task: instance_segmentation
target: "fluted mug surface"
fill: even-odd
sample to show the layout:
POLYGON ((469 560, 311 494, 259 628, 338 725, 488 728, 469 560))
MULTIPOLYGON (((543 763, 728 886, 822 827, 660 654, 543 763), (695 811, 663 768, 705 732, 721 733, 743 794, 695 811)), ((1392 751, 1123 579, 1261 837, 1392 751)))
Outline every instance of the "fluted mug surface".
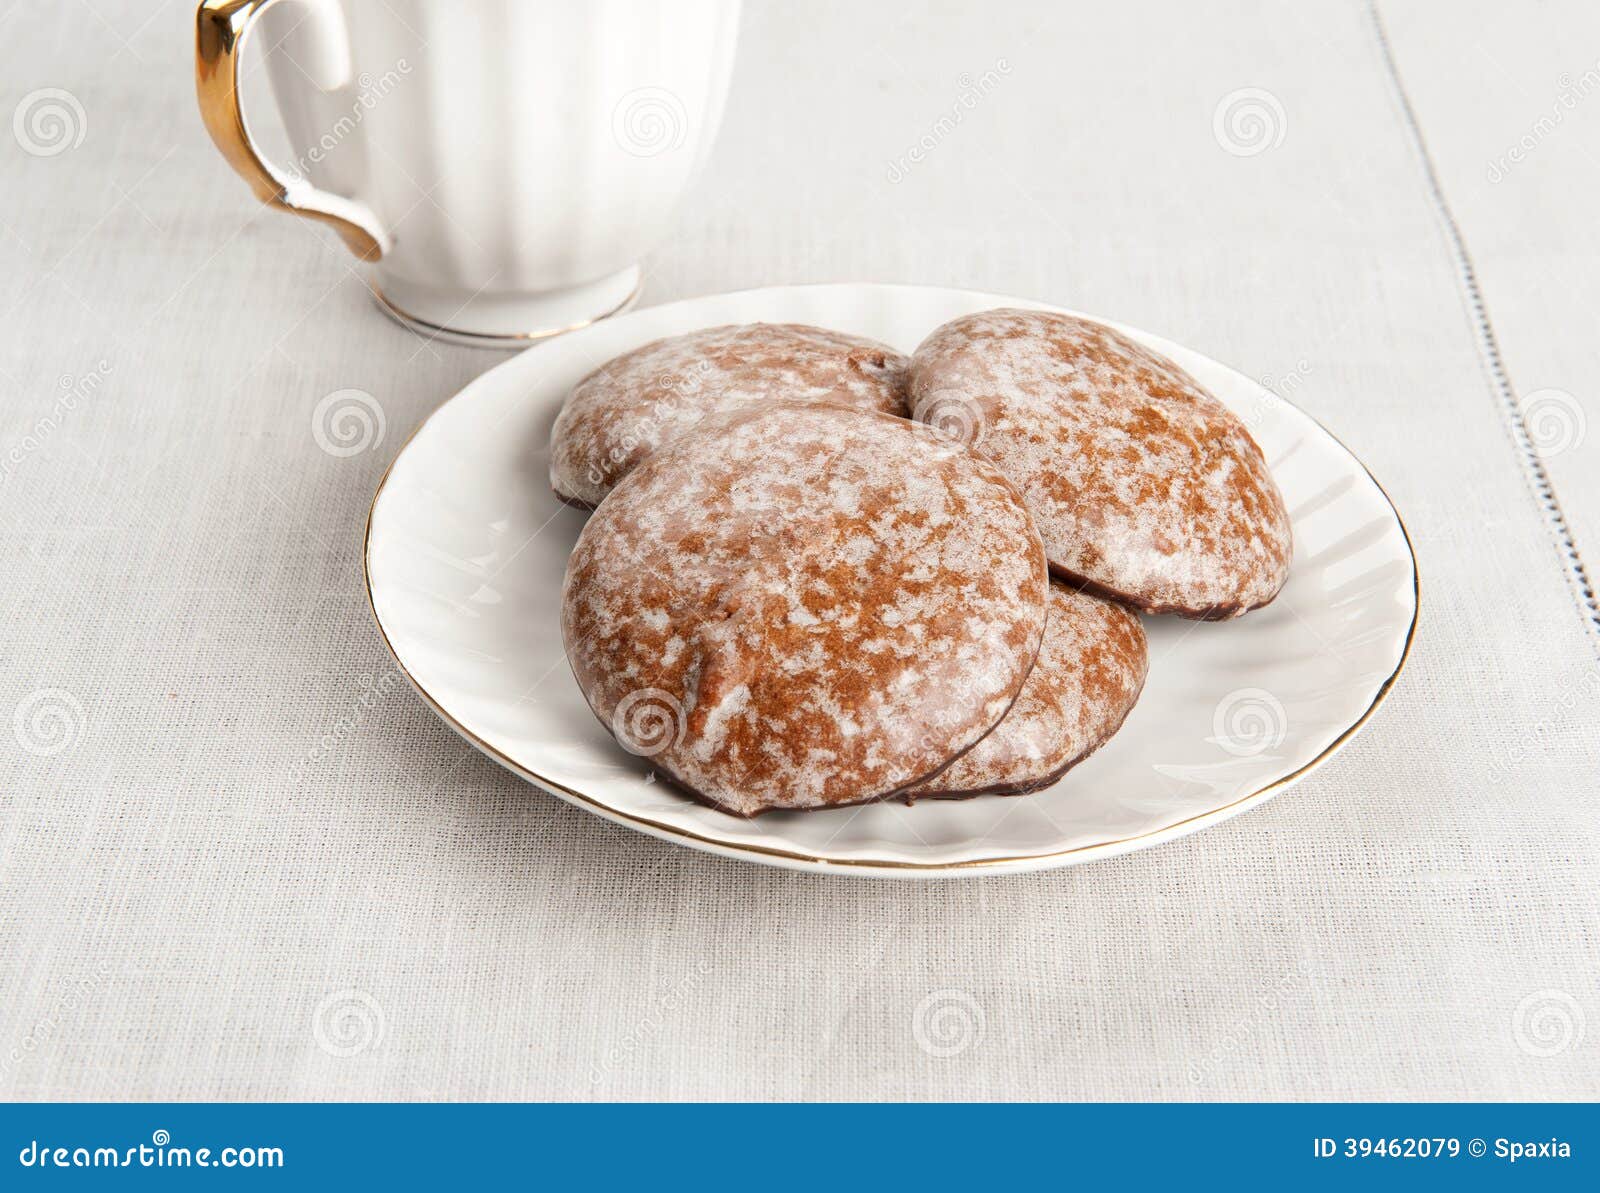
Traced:
POLYGON ((218 147, 264 201, 332 225, 367 265, 373 290, 392 312, 418 327, 484 342, 515 342, 581 325, 627 306, 641 281, 638 262, 667 232, 679 203, 709 151, 722 113, 737 33, 739 0, 207 0, 198 11, 197 80, 202 114, 218 147), (241 101, 244 41, 257 35, 289 144, 281 153, 263 153, 252 138, 241 101))

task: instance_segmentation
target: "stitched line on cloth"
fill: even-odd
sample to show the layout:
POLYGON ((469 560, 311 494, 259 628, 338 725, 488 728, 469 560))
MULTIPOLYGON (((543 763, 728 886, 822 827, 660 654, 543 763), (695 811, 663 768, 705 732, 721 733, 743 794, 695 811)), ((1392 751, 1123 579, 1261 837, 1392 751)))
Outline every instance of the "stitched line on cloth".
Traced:
POLYGON ((1436 215, 1445 232, 1456 265, 1459 283, 1471 308, 1480 355, 1488 372, 1533 493, 1543 510, 1563 560, 1579 611, 1590 632, 1600 639, 1600 603, 1546 469, 1530 437, 1522 411, 1506 370, 1474 267, 1459 226, 1444 194, 1440 178, 1400 74, 1376 0, 1368 0, 1368 9, 1385 65, 1415 148, 1423 166, 1436 215))

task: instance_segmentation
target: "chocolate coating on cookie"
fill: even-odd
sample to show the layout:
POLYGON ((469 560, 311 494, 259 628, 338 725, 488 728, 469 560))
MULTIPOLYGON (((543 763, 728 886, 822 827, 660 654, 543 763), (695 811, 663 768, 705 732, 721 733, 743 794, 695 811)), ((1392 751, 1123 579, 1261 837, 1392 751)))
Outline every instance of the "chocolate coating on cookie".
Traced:
POLYGON ((1028 793, 1051 785, 1115 734, 1139 697, 1147 672, 1147 641, 1138 615, 1124 606, 1070 588, 1058 582, 1051 585, 1048 620, 1039 656, 1012 709, 994 730, 939 775, 903 793, 908 803, 919 798, 1028 793))
POLYGON ((1230 618, 1272 600, 1285 582, 1293 551, 1288 511, 1258 447, 1240 420, 1172 361, 1099 323, 1054 312, 998 309, 956 319, 935 330, 915 352, 911 373, 913 417, 948 428, 998 465, 1021 490, 1038 524, 1054 575, 1152 612, 1208 619, 1230 618))
POLYGON ((690 793, 732 814, 839 806, 883 798, 937 773, 997 724, 1018 695, 1037 653, 1045 626, 1048 583, 1042 545, 1018 494, 993 465, 929 428, 895 417, 830 405, 783 401, 708 416, 695 431, 642 462, 599 507, 579 537, 565 576, 561 624, 568 659, 591 709, 625 748, 640 754, 690 793))
POLYGON ((550 472, 552 488, 565 502, 593 507, 649 453, 692 428, 705 415, 735 409, 756 400, 784 399, 827 402, 905 416, 908 359, 881 342, 802 324, 756 324, 716 327, 655 341, 615 358, 581 380, 569 396, 552 430, 550 472))

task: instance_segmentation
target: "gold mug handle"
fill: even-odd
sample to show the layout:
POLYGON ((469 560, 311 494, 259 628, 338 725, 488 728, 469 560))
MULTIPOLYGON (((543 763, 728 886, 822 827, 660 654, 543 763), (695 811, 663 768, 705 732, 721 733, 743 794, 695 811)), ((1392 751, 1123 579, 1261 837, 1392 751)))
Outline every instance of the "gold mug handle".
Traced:
POLYGON ((257 16, 275 0, 203 0, 197 11, 196 86, 201 114, 210 136, 227 161, 263 203, 331 225, 359 258, 376 262, 388 247, 388 240, 371 211, 359 202, 318 190, 304 180, 284 175, 269 165, 259 154, 248 130, 239 96, 239 68, 243 44, 257 16))

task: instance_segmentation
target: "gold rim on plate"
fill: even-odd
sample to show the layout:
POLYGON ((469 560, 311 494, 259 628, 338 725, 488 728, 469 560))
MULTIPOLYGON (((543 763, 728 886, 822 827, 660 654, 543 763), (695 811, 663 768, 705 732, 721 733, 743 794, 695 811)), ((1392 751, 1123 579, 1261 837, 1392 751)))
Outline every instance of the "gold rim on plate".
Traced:
MULTIPOLYGON (((394 468, 413 441, 459 393, 437 407, 414 429, 384 471, 370 503, 363 536, 363 584, 368 606, 385 646, 401 672, 438 717, 480 751, 523 779, 597 811, 602 817, 665 836, 704 845, 717 854, 755 854, 827 868, 937 872, 994 869, 1029 863, 1043 863, 1089 851, 1110 850, 1165 836, 1208 821, 1220 821, 1297 782, 1323 764, 1365 725, 1396 683, 1411 653, 1420 613, 1420 574, 1411 537, 1391 497, 1367 466, 1346 444, 1308 413, 1266 387, 1251 382, 1313 423, 1352 459, 1382 495, 1400 529, 1412 569, 1413 610, 1400 657, 1363 712, 1316 756, 1294 771, 1224 805, 1142 833, 1041 853, 976 858, 949 862, 913 862, 884 858, 826 858, 771 846, 731 843, 665 822, 621 810, 530 769, 481 738, 454 717, 410 672, 393 644, 376 609, 372 591, 371 558, 373 516, 394 468)), ((719 297, 737 296, 737 291, 719 297)))

